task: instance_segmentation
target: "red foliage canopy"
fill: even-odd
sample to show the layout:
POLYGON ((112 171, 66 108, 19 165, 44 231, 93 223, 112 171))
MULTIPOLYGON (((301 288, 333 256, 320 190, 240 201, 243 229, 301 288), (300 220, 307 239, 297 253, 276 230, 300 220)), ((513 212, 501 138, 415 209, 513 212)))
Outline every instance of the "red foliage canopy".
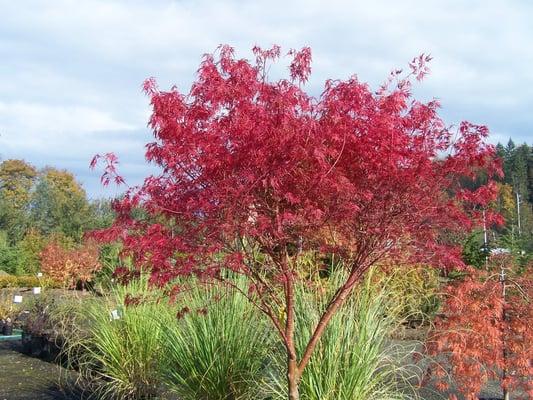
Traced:
MULTIPOLYGON (((377 93, 353 76, 347 80, 328 80, 321 95, 315 98, 302 89, 311 72, 311 50, 291 51, 290 78, 272 82, 267 80, 268 64, 280 57, 281 51, 277 45, 268 51, 254 47, 255 63, 235 58, 233 49, 223 45, 216 54, 205 55, 189 94, 184 94, 174 87, 169 91, 159 91, 154 79, 148 79, 142 88, 150 96, 153 112, 149 123, 156 140, 147 145, 146 159, 161 168, 161 174, 147 178, 142 186, 131 190, 115 205, 119 216, 112 228, 99 234, 104 239, 121 239, 137 263, 151 268, 153 282, 165 283, 177 276, 193 274, 222 278, 221 270, 227 269, 248 275, 253 283, 249 296, 270 318, 284 341, 288 356, 289 398, 298 399, 298 381, 329 321, 351 292, 362 274, 381 257, 401 252, 409 254, 413 259, 445 268, 462 265, 459 248, 446 239, 462 231, 469 230, 479 217, 477 213, 497 192, 490 178, 500 172, 499 164, 493 160, 494 149, 483 142, 488 133, 487 127, 462 122, 456 131, 446 126, 437 114, 438 101, 423 103, 412 98, 411 78, 419 80, 428 72, 428 56, 415 57, 406 76, 395 70, 377 93), (298 255, 310 250, 333 253, 349 271, 346 280, 330 301, 317 325, 303 354, 298 356, 295 349, 294 285, 298 255), (482 169, 487 171, 488 183, 474 192, 461 188, 465 178, 473 178, 482 169), (147 218, 132 218, 132 211, 142 207, 147 218)), ((107 154, 103 182, 122 181, 116 174, 116 157, 107 154)))
MULTIPOLYGON (((259 244, 263 252, 271 255, 284 254, 286 249, 330 249, 349 257, 352 265, 365 266, 387 252, 408 248, 415 257, 438 266, 460 265, 459 250, 442 241, 442 232, 453 233, 472 227, 473 207, 488 203, 496 189, 491 182, 474 193, 460 188, 460 179, 474 176, 480 168, 488 169, 489 177, 498 172, 500 166, 493 161, 493 148, 483 143, 488 128, 463 122, 456 131, 446 127, 437 114, 438 101, 423 103, 412 99, 410 77, 421 79, 427 71, 428 56, 417 57, 410 65, 411 73, 401 79, 401 71, 394 71, 384 86, 376 93, 354 76, 347 80, 328 80, 321 95, 316 99, 300 88, 310 75, 310 49, 291 53, 290 80, 266 81, 267 63, 280 57, 279 46, 265 51, 255 46, 256 64, 234 57, 233 49, 223 45, 215 55, 205 55, 196 81, 187 95, 174 88, 160 92, 153 78, 145 81, 144 90, 151 98, 153 113, 149 123, 157 140, 147 145, 146 158, 161 168, 162 174, 148 177, 140 188, 132 190, 115 206, 120 214, 114 227, 105 234, 121 238, 139 260, 152 266, 155 280, 164 282, 179 274, 214 273, 221 267, 247 271, 235 238, 245 237, 259 244), (143 223, 130 218, 132 207, 141 206, 150 213, 173 223, 143 223)), ((106 182, 114 173, 115 156, 108 159, 106 182)))

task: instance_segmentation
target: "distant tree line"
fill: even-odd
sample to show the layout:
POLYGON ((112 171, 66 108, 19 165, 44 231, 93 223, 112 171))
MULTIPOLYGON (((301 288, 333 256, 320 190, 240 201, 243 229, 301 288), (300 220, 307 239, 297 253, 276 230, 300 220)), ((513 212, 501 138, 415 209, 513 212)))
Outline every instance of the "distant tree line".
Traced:
POLYGON ((39 270, 40 254, 44 247, 53 242, 67 248, 75 247, 81 243, 87 231, 108 226, 115 217, 108 200, 89 201, 85 191, 71 172, 50 167, 39 169, 23 160, 9 159, 0 163, 0 270, 13 274, 29 274, 39 270))
MULTIPOLYGON (((86 232, 110 226, 115 216, 109 200, 89 200, 85 191, 71 172, 50 167, 38 169, 24 160, 11 159, 0 162, 0 270, 13 274, 29 274, 40 270, 40 253, 49 243, 59 244, 65 248, 74 248, 82 242, 86 232)), ((527 144, 517 145, 510 139, 507 145, 497 144, 497 153, 501 157, 504 176, 498 182, 499 197, 494 206, 501 214, 505 223, 501 226, 487 226, 486 232, 478 231, 463 240, 464 250, 463 257, 468 264, 482 267, 490 251, 510 251, 523 266, 533 257, 533 147, 527 144)), ((470 182, 465 185, 479 185, 484 180, 482 175, 478 182, 470 182)))
MULTIPOLYGON (((490 251, 510 252, 521 265, 526 265, 533 256, 533 146, 526 144, 516 145, 511 138, 506 145, 498 143, 496 147, 498 156, 501 158, 504 175, 498 182, 498 188, 499 194, 497 202, 493 205, 500 213, 505 221, 503 226, 487 226, 486 232, 478 231, 466 239, 464 243, 464 257, 466 262, 473 265, 480 266, 484 265, 487 256, 490 251), (487 241, 487 246, 485 246, 485 232, 487 241)), ((483 182, 483 175, 478 182, 470 182, 475 185, 483 182)))
POLYGON ((500 142, 497 146, 498 155, 502 158, 503 164, 504 176, 501 182, 500 195, 500 209, 506 221, 506 224, 504 233, 513 237, 524 251, 533 251, 533 147, 525 143, 517 147, 511 139, 505 147, 500 142))

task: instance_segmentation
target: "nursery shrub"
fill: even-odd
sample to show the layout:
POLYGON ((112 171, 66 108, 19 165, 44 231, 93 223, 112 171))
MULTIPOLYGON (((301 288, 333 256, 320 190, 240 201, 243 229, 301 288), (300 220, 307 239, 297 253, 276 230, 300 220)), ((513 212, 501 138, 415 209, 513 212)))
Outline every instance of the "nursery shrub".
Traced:
POLYGON ((374 278, 376 282, 375 289, 381 292, 379 296, 383 296, 388 299, 387 304, 393 307, 397 317, 409 323, 415 323, 420 324, 431 320, 437 312, 440 306, 439 293, 440 284, 438 271, 428 266, 414 264, 416 265, 403 265, 383 266, 376 268, 374 278))
POLYGON ((62 287, 61 283, 50 278, 38 278, 35 276, 24 275, 20 276, 8 275, 0 275, 0 289, 5 288, 22 288, 39 287, 50 288, 58 288, 62 287))

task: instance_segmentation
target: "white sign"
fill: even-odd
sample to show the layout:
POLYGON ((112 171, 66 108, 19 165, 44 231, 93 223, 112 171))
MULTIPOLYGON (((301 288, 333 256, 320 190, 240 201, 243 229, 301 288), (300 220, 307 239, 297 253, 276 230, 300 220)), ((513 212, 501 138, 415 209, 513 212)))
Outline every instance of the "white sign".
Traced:
POLYGON ((112 320, 116 320, 120 319, 120 315, 118 309, 117 311, 116 309, 111 311, 111 316, 112 320))
POLYGON ((36 295, 41 294, 41 287, 33 287, 33 294, 36 295))
POLYGON ((43 276, 42 272, 38 272, 37 275, 38 278, 41 278, 43 276))
POLYGON ((22 299, 24 298, 20 295, 15 295, 13 301, 15 303, 22 303, 22 299))

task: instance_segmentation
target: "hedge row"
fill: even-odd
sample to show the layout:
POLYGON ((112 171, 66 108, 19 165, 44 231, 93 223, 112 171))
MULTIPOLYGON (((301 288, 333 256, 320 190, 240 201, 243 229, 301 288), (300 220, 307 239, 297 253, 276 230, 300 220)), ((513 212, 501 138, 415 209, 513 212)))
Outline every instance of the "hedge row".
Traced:
POLYGON ((61 283, 49 278, 39 278, 35 276, 28 275, 24 276, 2 275, 0 277, 0 288, 10 288, 33 287, 58 288, 62 287, 61 283))

